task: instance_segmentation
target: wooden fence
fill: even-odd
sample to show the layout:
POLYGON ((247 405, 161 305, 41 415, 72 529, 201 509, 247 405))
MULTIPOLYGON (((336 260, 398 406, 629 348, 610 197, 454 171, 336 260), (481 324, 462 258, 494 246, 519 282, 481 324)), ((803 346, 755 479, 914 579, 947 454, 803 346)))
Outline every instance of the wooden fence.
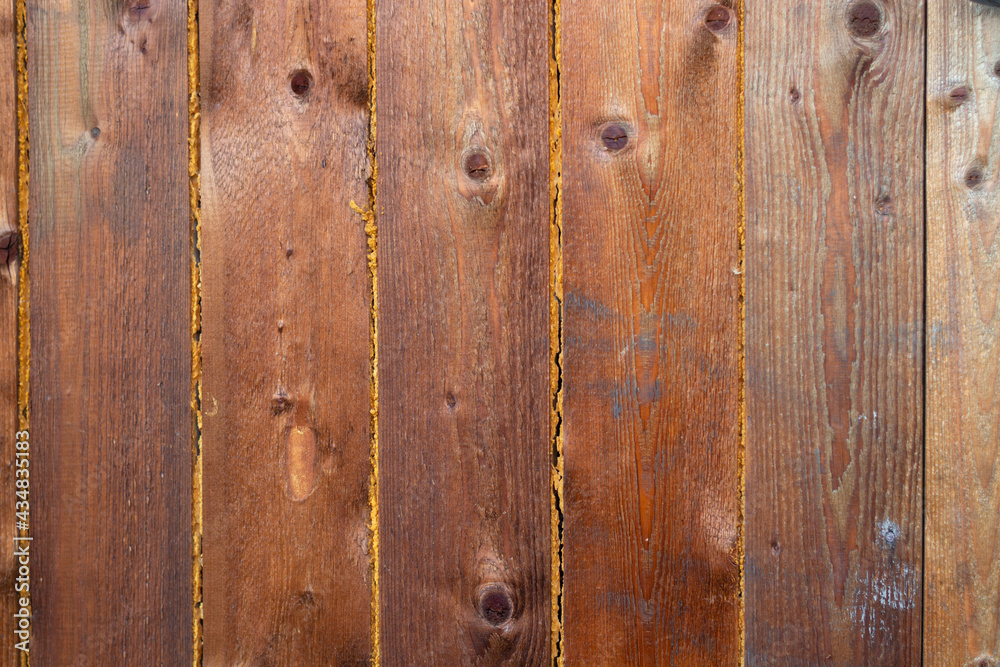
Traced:
POLYGON ((1000 12, 959 0, 385 0, 7 0, 0 11, 0 387, 0 606, 3 665, 324 665, 1000 665, 1000 12))

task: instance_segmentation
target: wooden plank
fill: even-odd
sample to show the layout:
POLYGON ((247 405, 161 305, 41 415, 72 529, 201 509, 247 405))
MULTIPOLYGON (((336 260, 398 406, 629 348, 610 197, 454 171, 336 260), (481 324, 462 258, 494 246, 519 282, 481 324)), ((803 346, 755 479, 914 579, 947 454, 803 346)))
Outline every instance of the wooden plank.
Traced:
POLYGON ((746 172, 747 176, 746 301, 746 647, 748 664, 919 664, 921 636, 923 261, 923 3, 904 0, 801 3, 795 0, 748 4, 746 19, 746 172))
POLYGON ((548 1, 455 3, 439 0, 402 0, 377 4, 378 175, 379 389, 380 639, 383 665, 545 664, 549 661, 551 604, 550 573, 549 303, 548 94, 549 5, 548 1))
POLYGON ((32 549, 33 665, 191 664, 191 452, 190 249, 187 164, 186 3, 182 1, 93 3, 27 0, 27 33, 31 148, 30 221, 32 256, 31 301, 32 549))
POLYGON ((968 3, 930 3, 928 12, 927 157, 927 352, 926 537, 924 657, 927 665, 995 665, 1000 658, 1000 417, 1000 243, 1000 192, 997 188, 997 78, 1000 74, 1000 13, 968 3))
MULTIPOLYGON (((24 509, 24 505, 16 506, 16 480, 30 475, 30 463, 17 463, 15 434, 18 430, 19 360, 18 317, 21 253, 18 198, 18 139, 16 67, 16 22, 14 1, 0 2, 0 462, 0 560, 0 581, 4 582, 0 598, 0 614, 12 630, 17 627, 14 615, 20 609, 19 600, 26 595, 16 590, 19 565, 13 537, 18 534, 14 511, 24 509), (28 467, 28 472, 19 472, 20 466, 28 467)), ((14 645, 21 639, 11 632, 4 632, 5 642, 0 648, 0 664, 16 665, 19 654, 14 645)))
POLYGON ((563 0, 561 82, 563 123, 564 391, 564 649, 567 665, 736 664, 739 646, 737 543, 738 366, 737 103, 737 15, 730 7, 672 0, 658 3, 563 0))
POLYGON ((368 550, 370 417, 369 315, 371 298, 364 220, 349 205, 367 203, 368 72, 366 2, 358 0, 324 4, 281 0, 222 0, 201 5, 202 171, 204 590, 205 664, 367 665, 371 651, 371 600, 368 550))

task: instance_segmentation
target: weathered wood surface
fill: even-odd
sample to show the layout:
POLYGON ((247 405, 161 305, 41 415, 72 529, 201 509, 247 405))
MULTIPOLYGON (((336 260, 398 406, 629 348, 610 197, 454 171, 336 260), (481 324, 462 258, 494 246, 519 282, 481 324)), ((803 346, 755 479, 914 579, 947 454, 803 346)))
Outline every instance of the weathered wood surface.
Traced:
POLYGON ((778 0, 746 4, 746 173, 747 177, 746 296, 746 639, 748 664, 919 664, 921 644, 923 269, 923 2, 801 2, 778 0))
POLYGON ((27 34, 31 147, 30 222, 32 255, 31 302, 32 581, 32 665, 190 665, 192 604, 191 575, 190 247, 187 164, 186 3, 181 1, 93 3, 27 0, 27 34))
POLYGON ((997 154, 1000 137, 997 117, 1000 52, 1000 13, 967 3, 930 3, 928 16, 927 145, 927 349, 926 535, 924 656, 926 665, 995 665, 1000 658, 1000 376, 1000 243, 1000 195, 997 188, 997 154))
MULTIPOLYGON (((13 537, 18 534, 15 523, 15 511, 24 509, 25 505, 15 506, 17 502, 15 480, 30 477, 30 464, 18 463, 15 434, 18 429, 18 385, 19 379, 18 338, 19 271, 21 258, 18 225, 18 131, 16 105, 16 22, 14 2, 0 2, 0 472, 0 587, 0 615, 10 627, 14 627, 19 598, 24 594, 15 590, 18 567, 13 537), (27 472, 17 472, 25 467, 29 468, 27 472)), ((14 645, 17 640, 12 633, 3 632, 4 645, 0 646, 0 664, 15 665, 19 657, 14 645)))
POLYGON ((548 69, 549 3, 536 0, 513 4, 498 0, 462 4, 433 0, 377 3, 379 367, 381 657, 383 665, 548 664, 550 650, 549 333, 548 69))
POLYGON ((367 665, 371 653, 368 527, 370 420, 369 314, 371 297, 364 221, 349 205, 367 203, 368 70, 366 2, 358 0, 334 3, 220 0, 201 4, 202 180, 204 587, 205 664, 367 665))
POLYGON ((563 0, 561 81, 563 122, 564 392, 564 649, 567 665, 737 664, 739 643, 737 546, 738 358, 738 313, 736 11, 728 7, 673 1, 654 4, 563 0))

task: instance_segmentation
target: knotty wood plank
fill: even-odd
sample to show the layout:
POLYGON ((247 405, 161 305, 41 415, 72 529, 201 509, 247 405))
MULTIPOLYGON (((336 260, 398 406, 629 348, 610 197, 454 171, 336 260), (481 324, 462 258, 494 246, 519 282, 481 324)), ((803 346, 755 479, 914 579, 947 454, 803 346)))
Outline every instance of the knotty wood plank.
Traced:
POLYGON ((187 665, 191 659, 191 573, 190 248, 187 165, 186 2, 175 0, 90 3, 27 0, 27 29, 31 155, 30 204, 31 250, 31 329, 32 555, 33 665, 187 665))
MULTIPOLYGON (((16 590, 18 564, 13 537, 18 534, 15 522, 15 510, 23 510, 23 505, 17 507, 15 480, 27 476, 30 472, 19 473, 17 463, 15 434, 18 430, 19 341, 18 336, 19 273, 21 256, 20 236, 18 230, 18 143, 16 67, 16 22, 14 1, 0 2, 0 459, 3 463, 0 478, 0 584, 0 614, 11 629, 15 628, 14 614, 19 610, 18 600, 24 595, 16 590)), ((19 656, 14 645, 19 639, 11 632, 4 632, 5 642, 0 648, 0 664, 15 665, 19 656)))
POLYGON ((564 391, 564 649, 567 665, 736 664, 739 644, 737 547, 738 359, 737 112, 736 63, 738 30, 736 13, 731 7, 674 0, 658 3, 563 0, 561 81, 563 122, 564 391))
POLYGON ((369 316, 371 297, 364 222, 349 204, 368 201, 368 83, 366 2, 359 0, 332 3, 273 0, 222 0, 201 3, 202 165, 204 592, 205 664, 367 665, 371 651, 371 601, 368 548, 370 416, 369 316))
POLYGON ((919 664, 921 636, 923 261, 923 3, 902 0, 800 3, 794 0, 747 4, 746 25, 746 173, 747 177, 746 300, 746 649, 748 664, 919 664))
POLYGON ((1000 194, 997 189, 997 78, 1000 72, 1000 12, 965 3, 930 3, 928 12, 927 155, 927 353, 926 536, 924 657, 927 665, 995 665, 1000 659, 1000 426, 1000 296, 1000 246, 997 242, 1000 218, 1000 194))
POLYGON ((547 1, 454 3, 443 0, 405 0, 377 4, 378 178, 379 384, 381 652, 383 665, 545 664, 549 661, 550 594, 549 287, 548 102, 549 5, 547 1))

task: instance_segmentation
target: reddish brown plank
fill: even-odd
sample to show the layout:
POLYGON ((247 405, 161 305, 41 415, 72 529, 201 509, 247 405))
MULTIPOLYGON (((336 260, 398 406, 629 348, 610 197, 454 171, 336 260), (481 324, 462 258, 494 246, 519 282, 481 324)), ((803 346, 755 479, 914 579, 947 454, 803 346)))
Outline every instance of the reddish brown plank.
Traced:
POLYGON ((359 0, 333 3, 274 0, 222 0, 201 3, 203 367, 204 537, 204 636, 206 665, 367 665, 371 651, 368 535, 370 366, 369 311, 371 298, 364 223, 349 203, 367 203, 368 76, 366 2, 359 0))
POLYGON ((190 248, 188 197, 186 6, 185 1, 89 3, 27 0, 27 34, 31 146, 30 225, 32 255, 31 298, 32 551, 33 665, 187 665, 191 661, 190 248))
POLYGON ((564 649, 567 665, 736 664, 739 644, 737 545, 738 356, 737 115, 736 62, 738 30, 736 12, 727 6, 669 0, 657 3, 563 0, 561 81, 563 125, 564 391, 564 649))
POLYGON ((924 3, 900 0, 801 3, 797 0, 777 0, 746 5, 746 172, 747 176, 746 299, 746 635, 748 664, 916 665, 920 662, 921 630, 923 274, 923 109, 924 3))
POLYGON ((928 12, 927 157, 927 328, 926 559, 924 587, 925 612, 924 653, 926 665, 971 665, 989 667, 1000 663, 1000 396, 1000 246, 997 242, 1000 219, 1000 191, 997 187, 997 145, 1000 129, 996 119, 998 63, 1000 59, 1000 12, 968 3, 930 3, 928 12))
MULTIPOLYGON (((19 601, 26 593, 17 591, 18 559, 15 555, 15 511, 24 509, 24 505, 16 506, 16 479, 30 478, 30 463, 18 462, 28 457, 16 457, 16 433, 18 429, 18 396, 19 368, 18 315, 21 249, 18 220, 18 130, 16 104, 16 22, 14 1, 0 2, 0 463, 0 586, 0 614, 10 630, 16 629, 18 621, 14 616, 20 608, 19 601)), ((20 639, 11 632, 3 632, 4 645, 0 647, 0 664, 15 665, 19 655, 14 646, 20 639)))
POLYGON ((406 0, 377 4, 379 375, 381 653, 383 665, 547 664, 550 651, 549 330, 548 66, 549 4, 543 1, 451 3, 440 0, 406 0))

